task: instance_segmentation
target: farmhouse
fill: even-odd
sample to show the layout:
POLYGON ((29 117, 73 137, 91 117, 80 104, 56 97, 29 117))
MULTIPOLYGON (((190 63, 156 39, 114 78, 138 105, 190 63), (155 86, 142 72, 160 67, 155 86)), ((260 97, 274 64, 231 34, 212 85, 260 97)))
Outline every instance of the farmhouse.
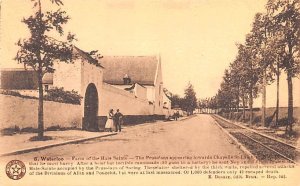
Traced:
MULTIPOLYGON (((93 59, 87 53, 75 47, 73 52, 80 55, 72 64, 60 63, 54 63, 55 72, 52 74, 46 74, 43 79, 44 90, 54 87, 62 87, 66 90, 76 90, 83 98, 80 105, 81 115, 77 127, 81 128, 85 130, 96 131, 103 129, 109 109, 119 109, 125 116, 126 123, 141 122, 156 118, 163 118, 170 113, 170 100, 167 99, 163 91, 163 84, 160 58, 156 56, 104 56, 100 61, 101 65, 97 66, 88 62, 93 59)), ((19 69, 17 74, 25 73, 24 77, 17 79, 16 70, 1 70, 1 89, 8 89, 17 90, 20 92, 33 94, 37 92, 36 79, 32 77, 33 71, 31 70, 23 71, 19 69), (26 87, 22 82, 26 79, 26 87)), ((46 127, 53 125, 50 118, 44 120, 50 123, 45 123, 46 127)), ((45 115, 45 117, 54 117, 50 116, 45 115)), ((45 109, 47 112, 47 105, 45 109)))
POLYGON ((136 96, 140 98, 144 98, 146 97, 150 104, 153 104, 153 113, 160 115, 163 113, 163 83, 162 78, 161 63, 160 59, 155 56, 104 56, 101 60, 101 64, 105 68, 103 77, 103 81, 114 86, 121 89, 128 90, 133 87, 136 87, 136 96), (128 85, 133 85, 129 88, 128 85))

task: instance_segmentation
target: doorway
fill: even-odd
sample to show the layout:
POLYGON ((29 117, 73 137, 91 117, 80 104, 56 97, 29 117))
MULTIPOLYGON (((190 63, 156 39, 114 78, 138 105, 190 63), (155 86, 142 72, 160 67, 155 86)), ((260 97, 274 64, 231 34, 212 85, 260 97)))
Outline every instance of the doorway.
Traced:
POLYGON ((91 83, 87 87, 84 100, 84 111, 83 126, 83 130, 92 131, 99 131, 98 123, 97 119, 98 113, 98 105, 99 107, 98 98, 98 93, 95 84, 91 83))

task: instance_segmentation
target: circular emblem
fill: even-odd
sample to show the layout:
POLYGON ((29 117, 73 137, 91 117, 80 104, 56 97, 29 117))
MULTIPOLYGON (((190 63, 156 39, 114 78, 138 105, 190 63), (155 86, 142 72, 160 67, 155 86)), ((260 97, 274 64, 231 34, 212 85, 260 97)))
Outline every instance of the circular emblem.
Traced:
POLYGON ((26 172, 26 168, 25 165, 22 161, 18 160, 13 160, 9 162, 8 163, 6 166, 6 173, 8 177, 14 180, 18 180, 22 178, 22 176, 23 178, 26 172))

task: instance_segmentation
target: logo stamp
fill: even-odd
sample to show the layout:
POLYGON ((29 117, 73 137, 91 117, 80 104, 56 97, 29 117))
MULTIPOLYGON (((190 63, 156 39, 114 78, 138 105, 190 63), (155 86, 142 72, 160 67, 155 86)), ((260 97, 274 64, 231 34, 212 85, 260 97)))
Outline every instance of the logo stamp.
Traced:
POLYGON ((9 162, 8 162, 6 166, 6 173, 9 178, 14 180, 18 180, 22 178, 22 176, 23 178, 26 172, 26 168, 25 165, 22 161, 18 160, 13 160, 9 162))

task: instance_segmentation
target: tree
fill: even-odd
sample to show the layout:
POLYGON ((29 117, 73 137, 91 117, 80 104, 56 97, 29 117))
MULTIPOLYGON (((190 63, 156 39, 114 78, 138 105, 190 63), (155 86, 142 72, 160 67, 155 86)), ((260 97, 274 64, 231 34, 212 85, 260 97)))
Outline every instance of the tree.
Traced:
POLYGON ((293 84, 292 79, 300 74, 300 0, 269 0, 266 6, 267 12, 266 14, 257 13, 255 17, 251 31, 246 37, 245 44, 238 44, 238 54, 234 62, 230 64, 230 69, 225 71, 223 81, 217 95, 217 102, 219 107, 223 108, 227 108, 227 111, 231 112, 232 105, 239 107, 239 98, 242 97, 243 109, 243 121, 245 118, 245 106, 247 101, 249 103, 250 113, 250 125, 253 121, 253 100, 257 95, 260 86, 263 94, 262 109, 262 121, 265 125, 266 85, 274 81, 273 75, 276 75, 277 89, 276 112, 276 125, 278 124, 279 102, 279 77, 282 70, 286 72, 287 76, 288 92, 288 121, 286 127, 286 133, 291 134, 292 130, 292 125, 294 121, 293 116, 293 84), (232 99, 231 95, 235 95, 232 99))
POLYGON ((244 122, 245 120, 245 115, 246 111, 245 111, 247 103, 248 103, 249 91, 249 78, 251 78, 250 74, 248 72, 248 65, 244 66, 246 62, 244 58, 245 56, 243 51, 245 46, 243 45, 238 45, 238 54, 233 62, 230 67, 231 67, 231 71, 233 79, 233 85, 237 87, 236 100, 237 98, 238 109, 239 111, 239 104, 240 98, 242 102, 242 107, 243 111, 242 118, 244 122))
MULTIPOLYGON (((77 57, 73 52, 73 46, 72 42, 75 38, 74 35, 69 33, 65 39, 65 41, 60 41, 53 38, 49 36, 51 32, 56 31, 62 38, 64 35, 63 26, 67 23, 70 17, 66 15, 66 12, 59 9, 55 11, 48 11, 44 13, 42 10, 41 0, 31 0, 33 4, 33 9, 37 9, 34 14, 29 17, 22 20, 22 22, 26 24, 30 32, 30 37, 26 39, 21 39, 17 42, 17 46, 20 46, 15 59, 20 63, 24 64, 24 67, 31 67, 35 72, 37 76, 38 80, 39 99, 38 112, 38 139, 43 139, 44 134, 44 130, 43 97, 43 90, 42 81, 44 74, 49 73, 53 73, 55 69, 53 68, 54 62, 59 62, 72 63, 72 59, 77 57)), ((58 6, 62 6, 63 4, 61 0, 51 0, 52 4, 56 4, 58 6)), ((98 60, 89 61, 89 62, 99 66, 98 60)), ((89 53, 98 57, 99 57, 96 50, 89 53)))
POLYGON ((171 106, 172 108, 176 108, 177 107, 182 108, 182 99, 179 95, 175 94, 171 96, 173 97, 170 98, 171 102, 171 106))
POLYGON ((184 103, 183 104, 185 110, 188 114, 188 115, 192 114, 195 108, 197 108, 197 104, 196 91, 195 93, 193 85, 189 82, 185 90, 185 96, 183 100, 184 103))
POLYGON ((266 14, 258 13, 255 16, 254 23, 253 21, 251 33, 252 35, 252 39, 253 51, 254 49, 256 55, 254 56, 256 59, 260 68, 258 73, 259 77, 259 82, 261 86, 262 96, 262 122, 263 126, 266 126, 266 86, 274 81, 273 76, 274 72, 273 63, 274 59, 273 58, 273 49, 271 45, 270 46, 270 41, 272 37, 272 31, 274 28, 273 24, 270 17, 266 14))
POLYGON ((218 107, 217 104, 217 96, 214 96, 209 99, 209 103, 208 104, 211 111, 211 113, 215 113, 216 115, 218 107))
POLYGON ((273 76, 276 76, 276 108, 272 118, 272 120, 275 114, 275 127, 279 126, 278 125, 279 111, 279 98, 280 88, 279 90, 280 83, 280 79, 281 71, 283 67, 283 59, 285 48, 284 50, 284 45, 281 44, 280 39, 281 35, 279 31, 278 33, 279 27, 278 29, 278 24, 275 24, 275 22, 273 18, 268 15, 269 16, 270 24, 268 30, 269 30, 269 34, 268 41, 266 44, 267 57, 269 61, 268 66, 269 71, 268 75, 269 79, 269 83, 270 82, 274 81, 273 76))
POLYGON ((277 32, 273 32, 274 34, 272 39, 270 43, 270 48, 272 45, 273 53, 273 65, 270 67, 273 67, 273 71, 276 76, 276 109, 274 113, 275 115, 275 127, 278 127, 279 113, 279 102, 280 84, 280 80, 281 70, 283 66, 282 62, 283 60, 284 53, 284 49, 277 38, 278 37, 280 37, 277 32))
POLYGON ((233 78, 232 78, 230 70, 226 69, 225 70, 222 83, 221 84, 222 97, 223 105, 229 113, 231 116, 232 109, 234 106, 233 102, 234 98, 232 82, 233 78))
POLYGON ((245 45, 240 44, 239 46, 238 44, 238 55, 237 57, 239 62, 242 63, 241 66, 240 72, 242 73, 241 85, 243 90, 245 90, 245 94, 247 94, 249 98, 250 119, 250 124, 254 123, 253 122, 253 99, 257 97, 258 89, 257 83, 259 78, 259 67, 257 61, 255 48, 253 36, 250 34, 246 36, 246 41, 245 45))
POLYGON ((171 100, 171 108, 182 108, 182 99, 184 99, 179 96, 180 95, 174 94, 167 89, 165 88, 163 88, 163 90, 165 94, 168 98, 169 99, 171 100))
POLYGON ((292 126, 294 122, 293 115, 293 83, 292 79, 298 75, 300 71, 300 10, 300 0, 269 0, 266 6, 269 14, 274 20, 277 27, 277 33, 279 33, 281 37, 276 37, 281 44, 284 49, 282 64, 282 69, 286 72, 287 76, 288 92, 288 122, 286 126, 286 133, 290 135, 292 131, 292 126))
POLYGON ((236 111, 239 112, 240 100, 241 95, 242 97, 241 90, 241 79, 242 79, 240 71, 241 69, 240 65, 242 64, 236 59, 235 59, 233 63, 230 64, 230 65, 231 83, 233 96, 235 97, 234 99, 235 103, 234 104, 236 108, 236 111))
POLYGON ((207 108, 207 99, 200 99, 198 102, 199 108, 200 106, 200 111, 201 113, 205 113, 207 108))

